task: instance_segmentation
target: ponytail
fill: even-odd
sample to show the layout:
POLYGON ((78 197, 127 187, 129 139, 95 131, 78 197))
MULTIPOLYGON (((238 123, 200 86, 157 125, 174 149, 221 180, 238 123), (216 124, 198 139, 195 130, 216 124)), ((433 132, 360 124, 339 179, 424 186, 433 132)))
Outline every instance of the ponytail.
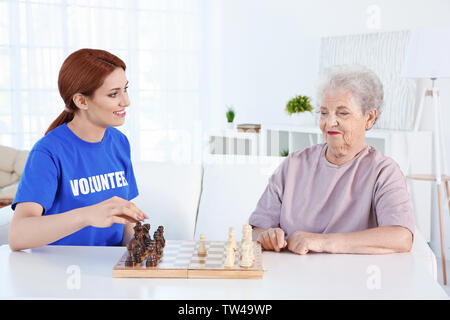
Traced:
POLYGON ((51 124, 45 133, 45 135, 50 132, 50 131, 63 124, 71 121, 74 117, 74 113, 71 111, 64 110, 51 124))

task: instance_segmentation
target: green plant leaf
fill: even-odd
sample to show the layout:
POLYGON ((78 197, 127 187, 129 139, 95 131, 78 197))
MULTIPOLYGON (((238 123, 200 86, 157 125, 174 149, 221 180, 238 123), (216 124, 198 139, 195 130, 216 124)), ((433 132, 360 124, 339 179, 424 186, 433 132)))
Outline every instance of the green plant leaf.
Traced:
POLYGON ((299 113, 307 111, 311 111, 313 110, 312 106, 310 102, 310 98, 307 96, 298 95, 287 102, 285 110, 291 115, 291 114, 295 113, 299 113))

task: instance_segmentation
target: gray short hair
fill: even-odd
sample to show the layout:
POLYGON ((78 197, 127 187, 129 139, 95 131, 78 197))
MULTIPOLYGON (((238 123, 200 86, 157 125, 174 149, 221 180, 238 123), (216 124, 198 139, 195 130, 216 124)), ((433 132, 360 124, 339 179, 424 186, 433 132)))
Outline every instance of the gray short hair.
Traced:
POLYGON ((378 76, 373 71, 366 67, 359 65, 343 65, 339 66, 336 66, 326 69, 325 73, 318 86, 318 102, 320 107, 324 95, 327 91, 336 90, 348 90, 354 97, 361 107, 363 114, 367 115, 371 109, 377 109, 377 116, 376 121, 382 113, 384 92, 382 83, 378 76))

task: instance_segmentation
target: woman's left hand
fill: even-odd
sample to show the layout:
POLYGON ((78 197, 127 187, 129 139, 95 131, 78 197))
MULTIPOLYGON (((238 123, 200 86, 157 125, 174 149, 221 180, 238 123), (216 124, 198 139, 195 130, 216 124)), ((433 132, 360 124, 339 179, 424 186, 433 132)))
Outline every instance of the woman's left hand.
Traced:
POLYGON ((324 242, 326 235, 322 234, 312 233, 300 231, 295 231, 287 240, 287 246, 289 250, 295 253, 303 255, 308 253, 309 251, 320 252, 324 252, 324 242))

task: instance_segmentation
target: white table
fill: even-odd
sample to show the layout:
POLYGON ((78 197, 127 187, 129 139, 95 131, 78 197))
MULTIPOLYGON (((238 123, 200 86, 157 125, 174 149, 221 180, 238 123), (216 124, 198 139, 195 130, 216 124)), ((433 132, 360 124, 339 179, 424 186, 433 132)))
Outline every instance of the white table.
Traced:
POLYGON ((131 279, 112 277, 112 268, 124 252, 124 247, 91 247, 49 246, 21 252, 11 252, 9 246, 0 246, 0 298, 5 299, 27 298, 124 299, 219 299, 223 300, 234 299, 424 299, 448 299, 447 295, 434 279, 424 263, 412 253, 381 255, 352 255, 310 254, 302 256, 286 252, 279 253, 263 252, 264 274, 263 279, 131 279))

